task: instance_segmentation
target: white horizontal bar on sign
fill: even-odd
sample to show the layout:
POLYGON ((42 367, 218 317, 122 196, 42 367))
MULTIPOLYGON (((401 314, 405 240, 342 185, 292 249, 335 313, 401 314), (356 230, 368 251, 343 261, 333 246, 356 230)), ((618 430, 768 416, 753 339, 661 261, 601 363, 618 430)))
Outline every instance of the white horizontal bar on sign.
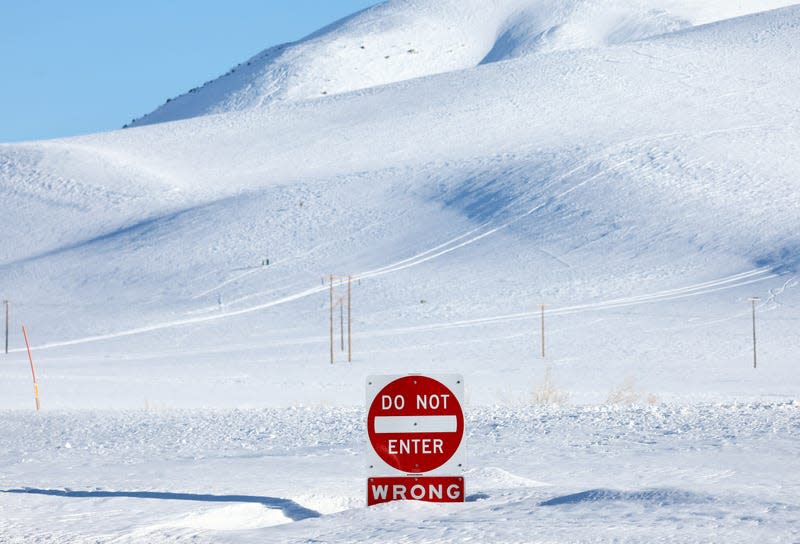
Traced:
POLYGON ((457 419, 455 415, 444 415, 440 416, 375 416, 375 433, 424 433, 447 432, 456 432, 457 428, 457 419))

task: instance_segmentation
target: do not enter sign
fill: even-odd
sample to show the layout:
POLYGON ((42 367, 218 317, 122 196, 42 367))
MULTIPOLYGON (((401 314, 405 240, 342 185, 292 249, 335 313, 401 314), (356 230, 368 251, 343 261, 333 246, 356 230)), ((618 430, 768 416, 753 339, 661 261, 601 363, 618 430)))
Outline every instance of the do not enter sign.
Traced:
POLYGON ((373 376, 368 381, 368 389, 374 397, 368 398, 367 429, 372 450, 379 460, 373 460, 371 466, 373 474, 386 473, 422 474, 439 469, 461 472, 460 453, 464 431, 464 420, 460 400, 463 389, 463 381, 460 376, 441 376, 437 379, 420 375, 399 376, 373 376))

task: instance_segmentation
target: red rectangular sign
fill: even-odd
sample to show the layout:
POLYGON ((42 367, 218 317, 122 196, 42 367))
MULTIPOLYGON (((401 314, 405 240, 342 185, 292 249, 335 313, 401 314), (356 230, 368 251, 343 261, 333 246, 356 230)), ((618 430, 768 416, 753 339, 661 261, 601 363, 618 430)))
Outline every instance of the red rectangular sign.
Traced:
POLYGON ((397 477, 372 477, 368 478, 367 502, 368 506, 396 500, 416 500, 432 502, 464 502, 465 498, 464 477, 434 476, 399 476, 397 477))

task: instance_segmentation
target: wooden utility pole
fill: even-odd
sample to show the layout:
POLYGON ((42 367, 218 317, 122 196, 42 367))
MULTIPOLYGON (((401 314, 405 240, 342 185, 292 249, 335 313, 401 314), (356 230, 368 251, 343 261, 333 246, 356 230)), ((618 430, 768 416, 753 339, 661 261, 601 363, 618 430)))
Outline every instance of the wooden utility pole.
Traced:
POLYGON ((330 356, 331 364, 335 362, 334 355, 334 309, 338 303, 340 310, 340 345, 341 351, 345 351, 344 336, 345 333, 344 328, 345 295, 337 295, 334 286, 335 280, 341 288, 346 280, 347 284, 347 344, 348 362, 352 362, 352 306, 351 302, 352 290, 352 276, 341 276, 329 275, 329 324, 330 346, 330 356))
POLYGON ((329 292, 330 302, 329 300, 330 308, 330 359, 330 363, 333 364, 334 362, 333 334, 333 312, 334 300, 333 275, 330 275, 330 288, 329 292))
POLYGON ((756 315, 755 310, 756 302, 761 300, 760 297, 748 297, 747 301, 751 301, 752 307, 752 325, 753 347, 753 367, 757 369, 757 361, 756 338, 756 315))
POLYGON ((540 302, 540 316, 541 316, 540 320, 541 324, 540 328, 541 332, 541 355, 544 360, 545 356, 545 326, 544 309, 546 305, 540 302))
POLYGON ((8 354, 9 344, 9 310, 10 300, 4 300, 5 312, 5 353, 8 354))
POLYGON ((348 362, 352 363, 352 342, 351 309, 351 294, 352 276, 348 276, 348 290, 347 295, 348 307, 347 311, 348 325, 348 362))
POLYGON ((343 296, 339 296, 337 303, 340 308, 340 350, 344 352, 344 301, 343 296))

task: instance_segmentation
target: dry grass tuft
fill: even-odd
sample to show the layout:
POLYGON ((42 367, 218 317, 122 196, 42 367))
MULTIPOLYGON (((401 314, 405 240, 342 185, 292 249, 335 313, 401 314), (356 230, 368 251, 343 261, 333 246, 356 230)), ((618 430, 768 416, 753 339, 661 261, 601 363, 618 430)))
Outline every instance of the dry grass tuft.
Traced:
POLYGON ((534 404, 553 405, 563 404, 567 402, 569 398, 569 394, 561 390, 556 386, 551 377, 550 369, 546 368, 543 383, 534 385, 531 394, 531 399, 534 404))
POLYGON ((622 384, 617 387, 610 392, 606 400, 607 404, 655 404, 659 402, 658 398, 653 394, 641 390, 637 387, 633 378, 629 377, 624 380, 622 384))

